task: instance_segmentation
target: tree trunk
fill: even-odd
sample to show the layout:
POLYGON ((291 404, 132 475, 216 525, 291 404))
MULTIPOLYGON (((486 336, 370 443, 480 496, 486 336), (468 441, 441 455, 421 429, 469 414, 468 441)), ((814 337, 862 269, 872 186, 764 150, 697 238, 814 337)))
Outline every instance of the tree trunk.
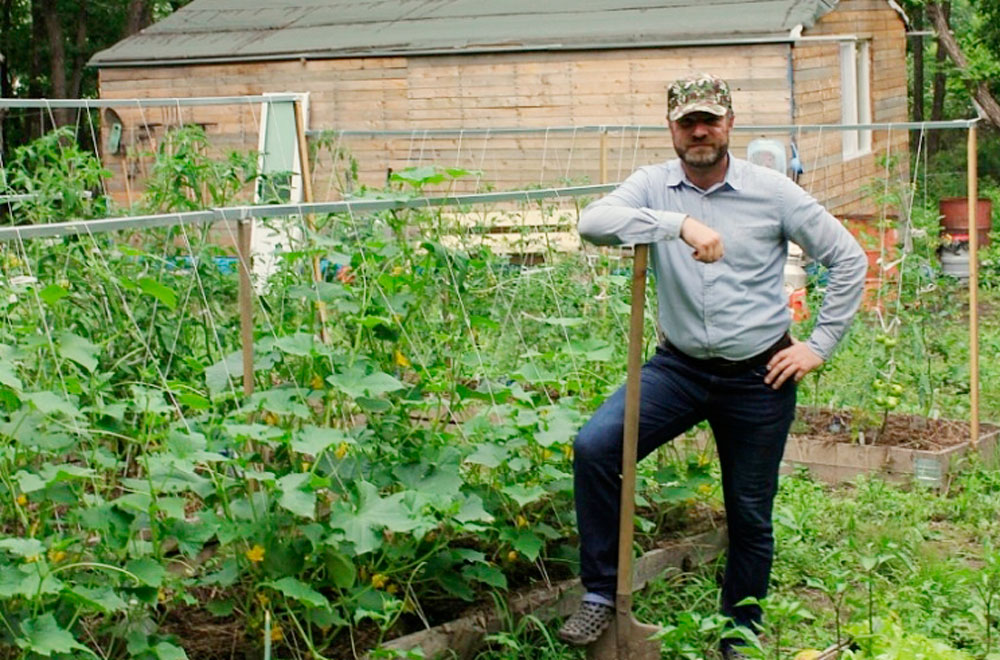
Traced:
POLYGON ((152 23, 152 6, 149 0, 129 0, 127 12, 127 17, 126 32, 124 36, 130 36, 140 31, 152 23))
MULTIPOLYGON (((943 119, 944 104, 947 79, 945 69, 945 62, 947 55, 941 39, 942 31, 936 27, 936 31, 938 35, 934 71, 935 71, 930 121, 939 121, 943 119)), ((937 16, 941 16, 946 27, 945 31, 950 33, 949 21, 950 15, 950 2, 945 2, 939 6, 928 3, 926 10, 929 18, 937 26, 937 16)), ((939 148, 941 132, 937 131, 931 131, 928 136, 928 153, 935 153, 939 148)))
POLYGON ((72 70, 67 90, 68 98, 80 98, 84 67, 86 63, 87 45, 87 26, 88 22, 87 11, 87 0, 78 0, 79 4, 72 70))
MULTIPOLYGON (((50 60, 49 65, 51 92, 53 98, 63 99, 67 97, 66 53, 64 41, 64 35, 56 0, 38 0, 43 16, 45 31, 49 47, 50 60)), ((52 115, 49 119, 54 121, 60 127, 70 122, 70 112, 66 109, 52 110, 52 115)))
MULTIPOLYGON (((929 15, 934 22, 938 33, 939 42, 957 67, 963 74, 967 71, 968 63, 948 25, 947 18, 938 6, 933 3, 928 3, 927 7, 929 15)), ((1000 105, 990 92, 986 82, 966 79, 965 83, 971 94, 978 109, 995 127, 1000 128, 1000 105)))
MULTIPOLYGON (((10 50, 12 22, 12 0, 4 0, 2 12, 2 26, 0 26, 0 97, 9 98, 13 97, 13 88, 9 58, 11 50, 10 50)), ((10 157, 7 148, 7 132, 6 127, 7 109, 0 109, 0 154, 6 163, 10 157)))
MULTIPOLYGON (((925 100, 924 87, 924 41, 922 35, 918 34, 913 37, 911 44, 913 56, 912 107, 912 117, 915 122, 924 122, 924 104, 925 100)), ((918 7, 913 10, 912 17, 912 25, 915 32, 920 32, 923 28, 923 7, 918 7)), ((911 136, 911 153, 917 153, 919 147, 924 146, 919 144, 922 136, 922 132, 912 131, 911 136)))
MULTIPOLYGON (((42 85, 42 79, 43 61, 41 47, 45 40, 44 17, 40 3, 36 1, 31 3, 30 11, 31 15, 31 28, 32 38, 29 47, 30 57, 29 74, 27 84, 28 97, 37 98, 45 95, 42 85)), ((44 116, 44 111, 28 113, 27 126, 28 138, 40 136, 48 121, 48 117, 44 116)))

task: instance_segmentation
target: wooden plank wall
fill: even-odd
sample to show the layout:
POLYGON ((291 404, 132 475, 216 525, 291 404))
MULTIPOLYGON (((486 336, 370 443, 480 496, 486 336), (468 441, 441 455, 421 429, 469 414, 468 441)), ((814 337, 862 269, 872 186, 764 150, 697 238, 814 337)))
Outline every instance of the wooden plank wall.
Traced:
MULTIPOLYGON (((422 131, 438 128, 526 127, 608 125, 607 150, 608 179, 619 180, 638 165, 665 160, 673 155, 667 132, 645 134, 618 130, 617 125, 664 125, 666 87, 669 81, 693 71, 706 70, 725 76, 733 86, 736 120, 746 124, 787 123, 790 118, 786 45, 441 56, 405 58, 369 58, 133 69, 105 69, 100 72, 103 98, 260 94, 266 92, 310 91, 310 127, 318 129, 380 129, 409 131, 401 138, 332 138, 329 147, 346 148, 358 164, 360 182, 368 186, 384 186, 387 171, 425 163, 484 171, 450 187, 453 192, 592 182, 600 180, 600 138, 597 133, 428 137, 422 131)), ((157 110, 119 109, 126 128, 126 141, 148 149, 161 139, 164 127, 188 121, 205 125, 216 148, 256 148, 259 107, 210 107, 157 110)), ((332 157, 330 149, 320 155, 315 169, 317 198, 336 198, 347 162, 332 157)), ((752 136, 735 135, 733 148, 740 152, 752 136)), ((120 180, 121 163, 108 164, 120 180)), ((143 171, 133 163, 134 176, 140 177, 143 171)))
MULTIPOLYGON (((371 129, 408 131, 401 137, 331 137, 314 166, 316 199, 338 199, 350 165, 349 159, 334 157, 333 149, 356 160, 361 185, 383 187, 388 170, 429 164, 483 171, 481 175, 430 190, 461 192, 596 182, 600 181, 600 136, 595 132, 441 137, 426 135, 425 129, 607 125, 607 179, 620 180, 636 166, 673 157, 667 132, 639 134, 618 128, 623 125, 664 125, 666 85, 675 78, 697 69, 723 75, 733 86, 736 121, 743 125, 840 122, 839 45, 835 42, 800 42, 791 49, 795 102, 788 81, 789 44, 766 45, 403 57, 383 57, 100 70, 101 96, 111 98, 231 95, 310 91, 310 127, 314 129, 371 129)), ((904 25, 885 0, 843 0, 805 35, 855 34, 871 40, 873 121, 906 121, 907 111, 904 25)), ((800 183, 838 214, 873 211, 860 187, 881 174, 874 153, 906 154, 907 133, 875 131, 873 154, 843 162, 840 132, 834 132, 767 135, 785 141, 796 138, 806 171, 800 183)), ((192 122, 205 125, 215 150, 256 148, 260 106, 118 110, 126 126, 125 140, 139 151, 156 147, 166 126, 192 122)), ((131 169, 136 189, 146 169, 143 159, 107 159, 115 178, 111 185, 124 203, 123 168, 131 169)), ((736 133, 733 140, 734 153, 743 155, 747 141, 759 135, 736 133)))
MULTIPOLYGON (((880 211, 862 189, 876 177, 885 177, 885 169, 877 160, 886 153, 899 157, 899 167, 894 176, 904 181, 908 178, 908 133, 904 130, 891 131, 873 131, 872 153, 845 161, 842 150, 842 134, 838 131, 801 133, 797 138, 806 172, 800 180, 801 184, 837 214, 870 213, 880 211)), ((902 17, 883 0, 840 0, 836 9, 819 20, 804 36, 851 34, 870 40, 872 113, 872 122, 904 122, 908 120, 905 27, 902 17)), ((841 82, 839 42, 800 42, 793 51, 795 106, 795 124, 835 124, 841 122, 841 82)))

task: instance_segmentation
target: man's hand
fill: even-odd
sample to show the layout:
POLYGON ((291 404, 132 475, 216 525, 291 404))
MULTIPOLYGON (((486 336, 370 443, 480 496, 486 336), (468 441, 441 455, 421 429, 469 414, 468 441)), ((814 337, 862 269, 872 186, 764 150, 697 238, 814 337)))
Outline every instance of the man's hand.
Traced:
POLYGON ((704 263, 712 263, 722 258, 724 253, 721 235, 712 229, 690 216, 686 216, 682 223, 680 233, 680 238, 694 249, 693 258, 704 263))
POLYGON ((791 376, 797 384, 809 372, 823 364, 824 360, 804 343, 792 338, 793 345, 773 354, 767 365, 768 373, 763 381, 777 391, 791 376))

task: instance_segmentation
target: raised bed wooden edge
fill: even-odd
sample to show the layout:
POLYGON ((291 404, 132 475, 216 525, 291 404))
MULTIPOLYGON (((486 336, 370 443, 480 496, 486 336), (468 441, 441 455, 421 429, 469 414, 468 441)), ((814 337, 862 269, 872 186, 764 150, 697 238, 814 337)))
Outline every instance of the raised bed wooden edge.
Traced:
MULTIPOLYGON (((921 450, 889 446, 869 445, 821 440, 805 435, 789 435, 785 448, 782 471, 787 474, 797 466, 806 467, 814 478, 829 483, 839 483, 853 479, 861 474, 879 474, 889 480, 899 482, 914 480, 918 483, 935 488, 941 488, 945 486, 957 460, 970 451, 971 445, 969 441, 938 450, 921 450)), ((977 448, 980 455, 986 460, 992 460, 996 454, 999 429, 987 426, 981 433, 977 448)))
MULTIPOLYGON (((383 648, 405 651, 420 648, 427 658, 434 658, 446 652, 451 653, 447 657, 459 660, 469 660, 479 650, 486 635, 500 631, 504 622, 495 611, 485 609, 437 626, 383 643, 383 648)), ((669 568, 685 569, 712 560, 720 554, 728 541, 725 528, 719 528, 680 540, 665 547, 649 551, 636 560, 634 569, 633 590, 638 591, 669 568)), ((577 578, 568 580, 512 597, 508 603, 508 612, 517 617, 532 614, 543 621, 568 615, 576 609, 583 594, 583 587, 577 578)))

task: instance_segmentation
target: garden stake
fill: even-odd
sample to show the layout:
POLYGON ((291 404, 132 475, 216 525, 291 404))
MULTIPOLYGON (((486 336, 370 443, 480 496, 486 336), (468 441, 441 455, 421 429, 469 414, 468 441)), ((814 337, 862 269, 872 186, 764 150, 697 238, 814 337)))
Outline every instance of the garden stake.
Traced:
POLYGON ((657 626, 641 623, 632 615, 632 552, 634 525, 634 511, 640 392, 640 376, 643 341, 645 291, 649 245, 641 244, 635 246, 633 270, 623 441, 618 567, 615 620, 598 640, 587 649, 587 657, 592 660, 660 660, 660 642, 648 639, 661 629, 657 626))
MULTIPOLYGON (((313 195, 309 154, 305 132, 303 105, 302 100, 298 99, 293 104, 294 114, 303 198, 303 202, 310 203, 314 202, 313 195)), ((324 300, 317 299, 315 303, 320 323, 320 337, 323 344, 330 344, 330 339, 327 328, 327 312, 324 300)), ((317 284, 323 280, 319 255, 314 253, 311 260, 313 282, 317 284)), ((304 219, 310 232, 315 234, 316 228, 313 213, 305 213, 304 219)))
POLYGON ((248 397, 253 393, 254 386, 253 377, 253 294, 250 271, 251 247, 251 227, 252 220, 248 218, 240 218, 237 227, 237 247, 239 258, 239 290, 238 295, 240 315, 241 340, 243 377, 243 394, 248 397))

